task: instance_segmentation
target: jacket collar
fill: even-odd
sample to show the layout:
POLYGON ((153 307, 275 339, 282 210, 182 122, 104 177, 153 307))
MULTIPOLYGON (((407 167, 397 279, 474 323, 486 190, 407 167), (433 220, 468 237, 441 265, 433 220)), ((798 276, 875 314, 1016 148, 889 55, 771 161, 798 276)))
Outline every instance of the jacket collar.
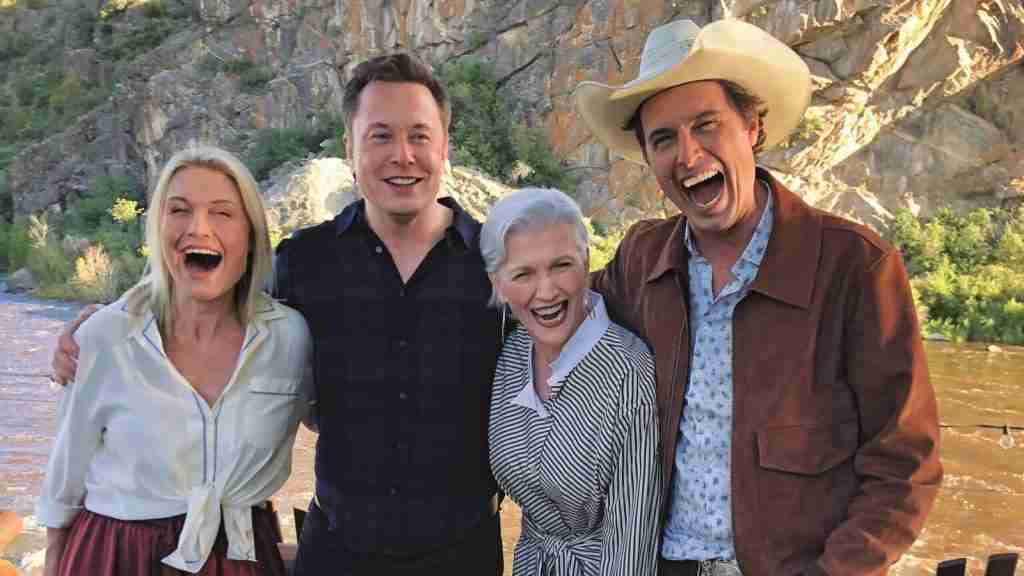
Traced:
MULTIPOLYGON (((775 200, 772 232, 761 265, 750 289, 772 298, 804 309, 809 305, 814 287, 813 281, 821 250, 822 216, 777 180, 765 169, 758 167, 756 177, 769 183, 775 200)), ((673 218, 675 222, 672 230, 645 281, 653 282, 669 271, 680 269, 685 272, 689 254, 684 245, 686 219, 680 215, 673 218)))
MULTIPOLYGON (((477 231, 476 223, 452 197, 447 196, 438 198, 437 202, 453 211, 453 218, 451 226, 457 233, 467 247, 472 245, 476 241, 477 231)), ((335 219, 336 234, 340 236, 356 225, 368 226, 365 214, 365 199, 359 199, 348 205, 335 219)))

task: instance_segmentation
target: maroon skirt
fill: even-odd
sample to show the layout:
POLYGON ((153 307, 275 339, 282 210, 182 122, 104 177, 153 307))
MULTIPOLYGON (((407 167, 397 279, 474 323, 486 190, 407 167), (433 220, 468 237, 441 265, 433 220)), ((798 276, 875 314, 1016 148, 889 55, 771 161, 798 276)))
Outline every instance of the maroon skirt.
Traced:
MULTIPOLYGON (((164 576, 186 574, 161 563, 161 559, 175 550, 185 519, 184 515, 158 520, 124 521, 97 514, 83 509, 72 523, 60 564, 58 576, 164 576)), ((277 544, 281 539, 275 512, 254 506, 252 514, 256 562, 226 559, 227 538, 222 525, 209 558, 198 574, 202 576, 286 576, 286 572, 277 544)))

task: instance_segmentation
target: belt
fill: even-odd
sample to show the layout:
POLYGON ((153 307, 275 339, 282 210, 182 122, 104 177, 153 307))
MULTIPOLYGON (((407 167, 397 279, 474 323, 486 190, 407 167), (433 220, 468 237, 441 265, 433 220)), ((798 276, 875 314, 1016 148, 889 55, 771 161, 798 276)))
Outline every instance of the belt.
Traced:
POLYGON ((736 559, 681 560, 673 560, 661 558, 659 564, 659 572, 664 576, 743 576, 736 559))

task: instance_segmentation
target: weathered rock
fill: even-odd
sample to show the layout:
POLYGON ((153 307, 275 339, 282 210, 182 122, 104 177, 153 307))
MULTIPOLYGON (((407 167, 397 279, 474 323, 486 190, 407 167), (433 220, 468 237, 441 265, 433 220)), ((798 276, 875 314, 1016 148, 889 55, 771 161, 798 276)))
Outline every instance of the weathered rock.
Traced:
MULTIPOLYGON (((272 184, 264 194, 268 215, 268 224, 286 236, 296 229, 316 224, 332 218, 347 205, 360 196, 349 162, 338 158, 322 158, 304 162, 299 162, 283 167, 271 174, 272 184)), ((488 208, 510 188, 472 170, 461 168, 449 168, 443 178, 440 196, 451 196, 471 215, 481 221, 485 219, 488 208)))
MULTIPOLYGON (((63 134, 18 155, 8 169, 15 210, 21 215, 84 193, 96 176, 124 170, 142 186, 151 185, 163 161, 178 148, 196 140, 216 143, 244 155, 257 129, 298 127, 340 111, 342 85, 358 62, 385 51, 408 48, 435 64, 468 53, 494 62, 505 91, 519 101, 515 113, 526 123, 544 128, 557 150, 568 155, 583 179, 577 192, 585 211, 606 225, 627 223, 638 215, 671 211, 647 170, 625 162, 596 142, 573 109, 572 89, 581 79, 620 84, 635 76, 646 33, 667 20, 688 16, 701 24, 729 15, 756 23, 795 47, 811 67, 816 92, 811 113, 786 146, 762 155, 761 162, 800 185, 799 192, 849 216, 873 223, 897 206, 912 206, 925 216, 942 204, 964 208, 992 205, 1020 196, 1024 167, 1024 11, 1019 2, 960 0, 740 0, 681 2, 658 0, 597 0, 569 2, 550 0, 349 0, 334 2, 259 0, 193 0, 200 29, 180 33, 124 71, 114 100, 105 110, 84 117, 63 134), (246 59, 270 70, 273 78, 264 88, 246 93, 237 74, 205 74, 199 65, 210 53, 225 62, 246 59)), ((45 16, 18 8, 12 30, 38 31, 45 16)), ((89 58, 85 51, 67 58, 89 58)))
POLYGON ((286 236, 295 229, 319 223, 334 217, 346 205, 356 198, 355 180, 348 164, 339 158, 325 158, 310 161, 293 169, 285 176, 275 179, 276 183, 265 191, 269 225, 286 236))
POLYGON ((19 293, 33 290, 38 287, 38 283, 33 274, 26 268, 20 268, 7 278, 7 291, 13 293, 19 293))

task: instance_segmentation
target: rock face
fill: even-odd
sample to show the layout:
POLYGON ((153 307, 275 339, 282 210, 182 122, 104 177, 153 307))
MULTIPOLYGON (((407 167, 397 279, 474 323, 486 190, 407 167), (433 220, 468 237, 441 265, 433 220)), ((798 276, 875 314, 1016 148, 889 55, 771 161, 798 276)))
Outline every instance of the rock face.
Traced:
MULTIPOLYGON (((16 212, 31 213, 81 194, 95 175, 130 174, 140 186, 151 186, 161 164, 173 151, 192 141, 211 141, 244 153, 255 129, 313 124, 340 110, 341 88, 358 61, 385 51, 409 48, 435 64, 470 53, 495 63, 503 87, 521 103, 516 112, 526 123, 545 127, 552 141, 583 177, 577 196, 590 216, 609 225, 668 210, 646 168, 627 163, 595 141, 572 108, 571 89, 583 79, 619 84, 634 77, 646 33, 666 21, 686 16, 701 24, 728 16, 756 23, 795 48, 811 68, 816 90, 805 120, 786 145, 763 154, 760 160, 816 205, 875 224, 897 207, 907 207, 926 215, 943 204, 963 208, 1018 200, 1024 193, 1024 13, 1020 0, 692 0, 341 0, 326 4, 309 0, 193 0, 194 26, 170 37, 158 49, 137 59, 120 78, 111 100, 62 133, 23 151, 7 169, 16 212), (273 78, 258 90, 246 90, 238 74, 204 71, 204 61, 245 59, 270 70, 273 78)), ((325 175, 339 164, 327 161, 304 168, 301 176, 279 172, 268 193, 322 187, 333 191, 288 208, 316 220, 338 207, 333 195, 344 186, 345 174, 325 175)), ((81 68, 89 77, 107 74, 87 50, 65 54, 65 65, 81 68)), ((18 9, 16 26, 28 31, 44 25, 43 16, 18 9)))

